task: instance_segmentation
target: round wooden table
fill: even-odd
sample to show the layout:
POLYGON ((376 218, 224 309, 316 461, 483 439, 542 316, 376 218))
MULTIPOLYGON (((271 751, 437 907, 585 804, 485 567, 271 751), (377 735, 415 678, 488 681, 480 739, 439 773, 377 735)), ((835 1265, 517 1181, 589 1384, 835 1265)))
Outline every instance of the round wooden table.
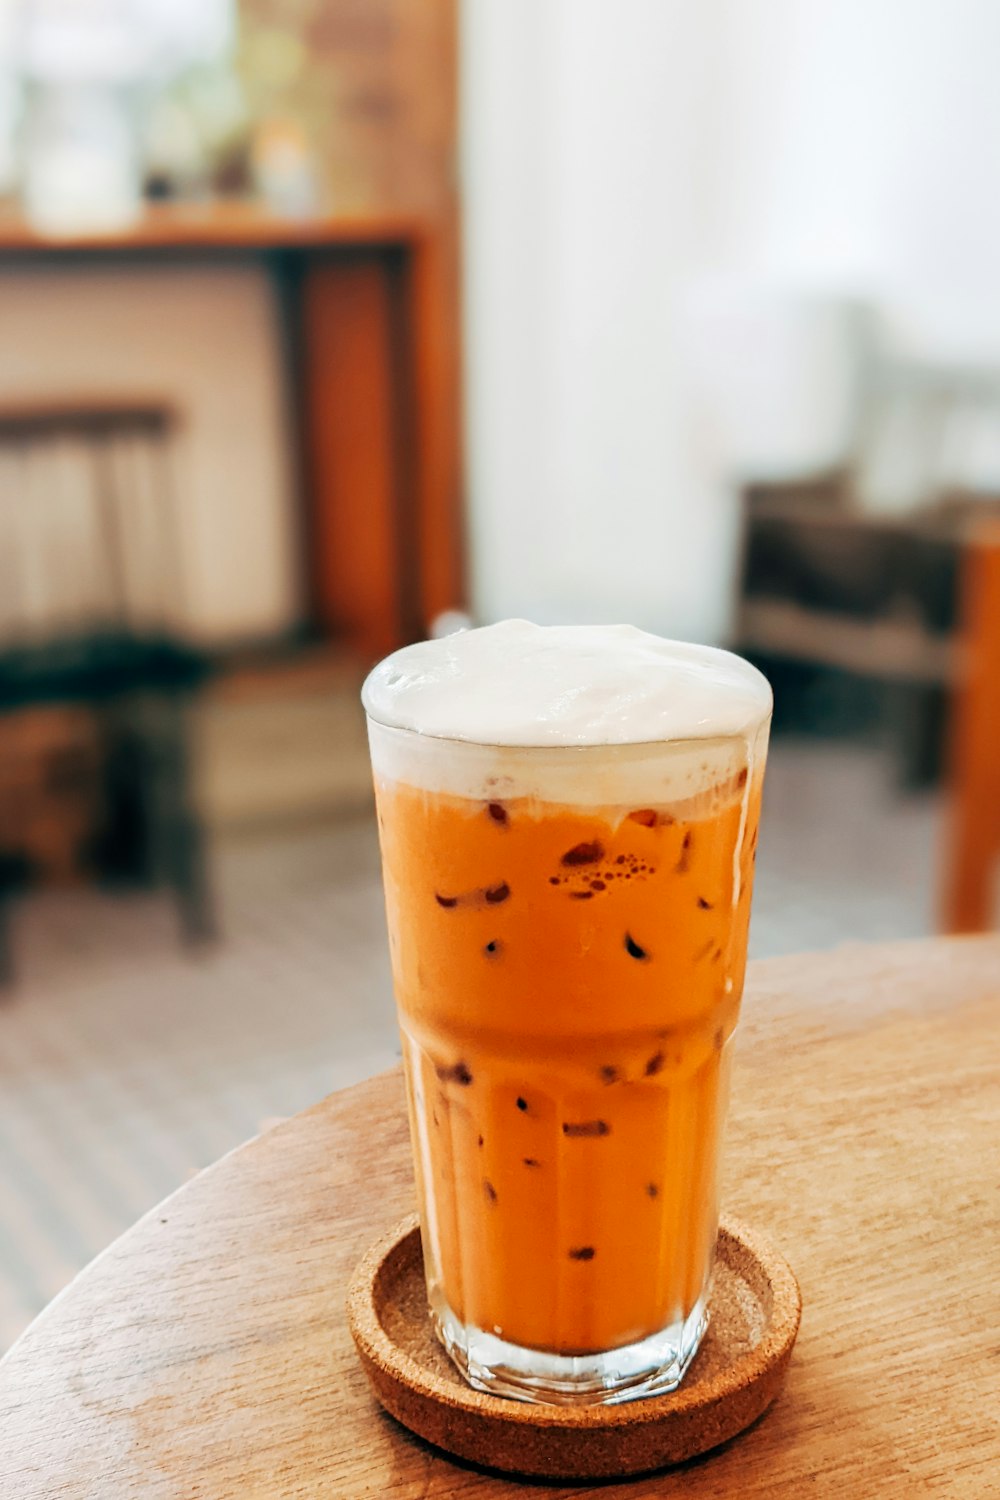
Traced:
POLYGON ((725 1202, 779 1244, 801 1278, 805 1314, 785 1390, 772 1410, 742 1438, 679 1471, 592 1489, 520 1483, 457 1464, 409 1435, 375 1407, 345 1326, 344 1289, 350 1270, 374 1236, 412 1206, 403 1088, 395 1072, 340 1093, 228 1156, 155 1209, 99 1258, 40 1316, 0 1366, 0 1495, 15 1500, 301 1500, 535 1495, 664 1496, 983 1496, 1000 1493, 997 1347, 1000 938, 976 938, 845 950, 752 965, 736 1057, 725 1202))

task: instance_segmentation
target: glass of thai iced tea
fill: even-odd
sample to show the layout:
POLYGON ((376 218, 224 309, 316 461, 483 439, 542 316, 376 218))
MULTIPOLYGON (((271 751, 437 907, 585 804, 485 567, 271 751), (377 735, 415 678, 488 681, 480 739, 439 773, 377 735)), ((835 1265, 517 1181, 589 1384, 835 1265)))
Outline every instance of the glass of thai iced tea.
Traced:
POLYGON ((731 1039, 740 1007, 771 698, 761 674, 728 653, 666 642, 626 627, 549 629, 510 622, 398 651, 371 674, 366 689, 393 972, 402 1038, 430 1308, 441 1340, 471 1385, 494 1393, 545 1402, 619 1401, 671 1389, 681 1380, 704 1332, 717 1224, 717 1181, 731 1039))

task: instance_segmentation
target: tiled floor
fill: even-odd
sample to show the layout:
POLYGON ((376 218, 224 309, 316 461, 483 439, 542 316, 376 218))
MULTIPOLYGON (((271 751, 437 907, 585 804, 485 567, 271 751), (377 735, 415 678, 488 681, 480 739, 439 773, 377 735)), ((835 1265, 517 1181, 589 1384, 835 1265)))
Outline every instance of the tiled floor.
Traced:
MULTIPOLYGON (((369 817, 324 826, 219 839, 214 862, 226 941, 197 958, 178 950, 169 909, 159 898, 112 899, 91 893, 35 898, 17 916, 21 984, 0 1010, 0 1348, 97 1251, 191 1173, 254 1133, 266 1117, 294 1112, 328 1092, 391 1064, 398 1055, 384 942, 376 840, 369 817)), ((918 935, 931 930, 937 810, 934 800, 897 798, 882 760, 868 752, 828 746, 778 744, 770 764, 751 944, 755 956, 862 941, 918 935)))

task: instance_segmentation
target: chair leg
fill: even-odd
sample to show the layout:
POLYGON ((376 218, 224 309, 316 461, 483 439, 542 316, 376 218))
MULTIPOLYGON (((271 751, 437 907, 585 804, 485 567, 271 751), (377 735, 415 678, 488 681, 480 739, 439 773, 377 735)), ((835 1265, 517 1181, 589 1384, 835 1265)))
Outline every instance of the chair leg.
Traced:
POLYGON ((210 941, 217 937, 218 932, 207 869, 203 831, 197 816, 178 804, 171 836, 172 845, 169 874, 177 900, 182 932, 185 942, 196 944, 210 941))
POLYGON ((0 999, 7 998, 6 994, 12 985, 15 977, 15 972, 11 940, 11 924, 10 920, 12 903, 10 896, 0 891, 0 999))
POLYGON ((897 780, 902 791, 909 792, 922 791, 937 784, 940 778, 943 753, 943 727, 947 711, 947 701, 944 689, 932 684, 906 684, 885 693, 885 701, 892 711, 893 723, 892 728, 897 760, 897 780))
POLYGON ((150 811, 149 824, 154 867, 175 895, 183 939, 190 943, 203 943, 216 937, 218 932, 208 874, 204 833, 200 821, 191 804, 187 744, 186 701, 171 693, 149 706, 145 716, 147 744, 147 801, 150 811))
POLYGON ((168 876, 177 900, 183 938, 188 943, 203 943, 216 938, 217 930, 207 871, 205 841, 201 823, 191 804, 190 787, 190 770, 187 736, 187 703, 173 694, 167 701, 169 746, 167 775, 169 864, 168 876))

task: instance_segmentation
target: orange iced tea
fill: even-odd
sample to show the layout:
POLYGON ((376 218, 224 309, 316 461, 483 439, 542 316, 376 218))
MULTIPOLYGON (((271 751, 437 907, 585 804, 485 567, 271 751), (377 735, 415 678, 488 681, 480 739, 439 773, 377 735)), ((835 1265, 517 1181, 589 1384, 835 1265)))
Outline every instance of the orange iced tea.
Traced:
POLYGON ((608 1400, 676 1385, 702 1334, 717 1224, 717 1163, 726 1102, 728 1049, 742 990, 767 730, 767 709, 739 733, 648 744, 499 746, 465 742, 370 722, 391 952, 403 1045, 430 1301, 442 1339, 472 1383, 498 1392, 548 1400, 608 1400))

